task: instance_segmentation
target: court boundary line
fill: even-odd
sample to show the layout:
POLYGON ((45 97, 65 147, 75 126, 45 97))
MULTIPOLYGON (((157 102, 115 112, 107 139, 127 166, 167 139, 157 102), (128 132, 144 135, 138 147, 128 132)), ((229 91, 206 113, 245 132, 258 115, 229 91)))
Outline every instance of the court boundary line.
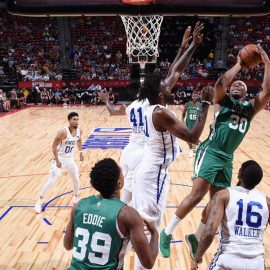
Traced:
MULTIPOLYGON (((71 208, 74 206, 72 205, 48 205, 52 202, 56 200, 60 197, 64 196, 73 192, 72 189, 71 191, 65 192, 56 196, 45 203, 42 209, 41 213, 45 212, 46 208, 71 208)), ((0 221, 2 221, 10 211, 14 208, 34 208, 34 205, 10 205, 12 206, 8 207, 0 217, 0 221)), ((181 187, 187 187, 191 188, 192 186, 190 185, 174 183, 169 184, 171 185, 175 185, 181 187)), ((50 225, 54 224, 52 223, 45 217, 43 217, 44 222, 49 225, 50 225)), ((177 205, 166 205, 166 208, 171 209, 177 208, 177 205)), ((82 190, 90 188, 90 189, 93 187, 89 186, 86 186, 88 187, 83 187, 79 189, 82 190)), ((203 208, 206 206, 200 205, 198 205, 194 208, 203 208)))

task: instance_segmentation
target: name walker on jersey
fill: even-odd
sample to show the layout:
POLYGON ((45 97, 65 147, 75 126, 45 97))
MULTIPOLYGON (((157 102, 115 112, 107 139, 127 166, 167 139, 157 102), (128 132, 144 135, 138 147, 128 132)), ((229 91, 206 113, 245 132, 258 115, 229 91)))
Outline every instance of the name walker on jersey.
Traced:
POLYGON ((235 235, 246 237, 249 238, 260 238, 261 230, 259 229, 252 228, 239 226, 236 226, 234 227, 235 235))

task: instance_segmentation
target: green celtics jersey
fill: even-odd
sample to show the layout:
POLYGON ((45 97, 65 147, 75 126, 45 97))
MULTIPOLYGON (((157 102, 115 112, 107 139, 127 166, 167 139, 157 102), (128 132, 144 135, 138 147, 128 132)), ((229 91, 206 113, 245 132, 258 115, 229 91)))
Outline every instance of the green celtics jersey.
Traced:
POLYGON ((76 270, 97 269, 108 270, 123 269, 117 265, 121 259, 119 256, 123 242, 123 237, 120 236, 121 234, 117 228, 117 218, 121 208, 126 205, 117 198, 107 199, 97 196, 91 196, 80 201, 76 208, 74 218, 74 229, 73 252, 73 256, 69 270, 76 270))
POLYGON ((231 99, 227 94, 220 104, 222 106, 219 112, 216 113, 215 120, 211 127, 211 132, 208 139, 208 147, 217 149, 229 154, 233 154, 242 141, 250 127, 250 122, 252 118, 254 111, 252 103, 250 102, 231 99))
POLYGON ((194 107, 192 101, 189 101, 187 105, 186 120, 186 124, 188 128, 192 128, 196 121, 199 115, 201 106, 201 103, 197 102, 196 101, 196 105, 194 107))

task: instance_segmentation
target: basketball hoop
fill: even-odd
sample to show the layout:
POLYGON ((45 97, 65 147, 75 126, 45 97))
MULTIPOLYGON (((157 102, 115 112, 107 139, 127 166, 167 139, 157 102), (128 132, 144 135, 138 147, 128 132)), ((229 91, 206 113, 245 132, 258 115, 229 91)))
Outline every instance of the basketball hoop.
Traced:
POLYGON ((148 58, 156 60, 159 55, 158 51, 158 47, 160 32, 161 25, 163 20, 163 16, 157 15, 153 15, 151 16, 121 16, 121 18, 125 27, 127 38, 127 47, 126 52, 129 57, 130 62, 134 62, 130 59, 134 58, 137 59, 135 62, 139 63, 141 58, 145 58, 148 63, 148 58))

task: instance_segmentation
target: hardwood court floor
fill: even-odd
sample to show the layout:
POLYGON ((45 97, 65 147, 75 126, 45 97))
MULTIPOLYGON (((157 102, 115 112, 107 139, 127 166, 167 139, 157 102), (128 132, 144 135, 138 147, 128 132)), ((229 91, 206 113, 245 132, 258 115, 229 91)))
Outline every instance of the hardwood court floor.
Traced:
MULTIPOLYGON (((65 228, 67 224, 70 212, 70 208, 64 206, 71 205, 72 194, 67 192, 72 191, 72 181, 65 175, 61 176, 47 195, 45 201, 51 201, 43 214, 36 215, 33 208, 35 201, 38 197, 42 185, 47 178, 52 155, 51 146, 54 137, 59 129, 67 123, 66 117, 69 112, 75 110, 80 114, 80 125, 83 130, 83 139, 84 141, 95 127, 128 127, 126 117, 110 117, 105 108, 101 107, 82 108, 78 107, 74 108, 49 107, 45 108, 29 108, 8 116, 0 118, 0 206, 0 232, 1 237, 0 256, 0 270, 55 269, 67 269, 71 258, 71 253, 65 250, 62 242, 65 228)), ((233 180, 235 184, 238 169, 241 163, 249 159, 256 159, 264 169, 264 181, 258 187, 270 196, 270 122, 270 112, 262 111, 255 119, 248 134, 235 155, 233 180)), ((183 241, 185 234, 193 232, 199 223, 202 209, 197 206, 179 226, 174 236, 176 242, 172 246, 172 255, 170 259, 164 259, 159 256, 154 269, 171 270, 177 269, 182 270, 189 269, 190 261, 187 246, 183 241)), ((190 190, 193 160, 187 157, 188 152, 186 143, 180 142, 185 151, 171 167, 171 187, 168 199, 168 206, 162 227, 174 213, 175 207, 190 190)), ((98 160, 105 157, 111 157, 119 161, 120 150, 107 150, 94 149, 84 151, 85 161, 79 162, 82 190, 80 196, 87 196, 94 193, 89 187, 88 173, 93 164, 98 160)), ((217 246, 217 239, 205 256, 200 269, 206 269, 212 258, 217 246)), ((270 230, 268 229, 265 236, 266 258, 267 269, 270 269, 270 230)), ((132 251, 125 261, 125 269, 133 269, 134 255, 132 251)), ((209 131, 208 127, 213 118, 211 110, 202 138, 206 138, 209 131)), ((204 206, 208 199, 204 199, 199 205, 204 206)), ((175 110, 180 117, 180 111, 175 106, 175 110)), ((78 161, 78 151, 75 157, 78 161)))

